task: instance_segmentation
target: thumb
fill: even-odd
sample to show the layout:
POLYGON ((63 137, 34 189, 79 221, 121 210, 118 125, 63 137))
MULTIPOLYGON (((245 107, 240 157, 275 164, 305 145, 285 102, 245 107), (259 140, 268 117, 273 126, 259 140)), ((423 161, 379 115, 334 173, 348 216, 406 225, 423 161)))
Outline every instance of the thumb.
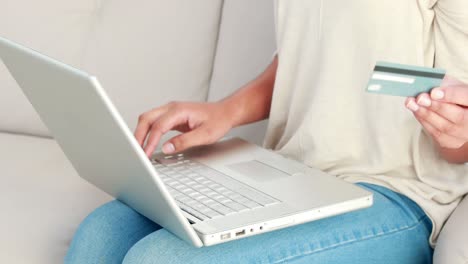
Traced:
POLYGON ((217 138, 211 133, 209 133, 209 129, 205 126, 201 126, 189 132, 181 134, 172 138, 165 143, 162 148, 163 153, 168 154, 176 153, 181 152, 192 147, 203 145, 207 145, 216 142, 217 138))
POLYGON ((458 86, 442 87, 434 88, 431 92, 430 94, 432 99, 448 103, 451 103, 460 105, 464 106, 468 106, 468 85, 456 85, 458 86))

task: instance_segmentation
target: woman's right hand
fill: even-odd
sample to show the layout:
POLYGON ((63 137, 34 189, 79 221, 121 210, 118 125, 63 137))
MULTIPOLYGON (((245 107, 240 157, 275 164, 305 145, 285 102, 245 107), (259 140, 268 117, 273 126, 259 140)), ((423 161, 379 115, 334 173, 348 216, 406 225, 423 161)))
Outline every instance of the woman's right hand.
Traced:
POLYGON ((228 108, 223 102, 209 103, 177 102, 173 102, 154 109, 140 115, 135 133, 135 136, 138 142, 143 148, 149 158, 157 147, 162 136, 169 131, 176 130, 182 133, 170 139, 163 145, 162 149, 165 154, 177 153, 194 146, 211 144, 217 141, 229 132, 233 125, 232 113, 230 113, 228 108))
POLYGON ((157 108, 140 115, 135 133, 135 136, 138 142, 143 148, 148 157, 152 155, 156 148, 162 136, 169 131, 176 130, 183 133, 170 139, 163 145, 162 149, 165 154, 177 153, 194 146, 211 144, 217 141, 229 132, 231 128, 265 119, 269 116, 270 109, 278 62, 278 58, 276 55, 273 60, 261 75, 230 96, 218 102, 210 103, 173 102, 157 108))

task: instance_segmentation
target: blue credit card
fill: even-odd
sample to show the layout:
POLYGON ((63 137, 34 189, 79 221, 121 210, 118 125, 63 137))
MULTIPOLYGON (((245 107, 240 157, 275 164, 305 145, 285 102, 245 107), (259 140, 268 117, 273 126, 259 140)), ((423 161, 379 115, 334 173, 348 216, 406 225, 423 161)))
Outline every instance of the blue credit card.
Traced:
POLYGON ((367 92, 372 93, 391 95, 395 96, 414 97, 421 93, 430 92, 430 90, 441 85, 446 73, 445 69, 423 67, 378 61, 371 75, 367 88, 367 92))

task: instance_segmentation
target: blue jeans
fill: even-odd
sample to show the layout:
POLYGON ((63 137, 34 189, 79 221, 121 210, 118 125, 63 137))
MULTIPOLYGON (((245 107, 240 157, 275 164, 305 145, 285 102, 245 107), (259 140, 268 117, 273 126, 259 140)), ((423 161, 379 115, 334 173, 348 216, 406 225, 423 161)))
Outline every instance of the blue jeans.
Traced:
POLYGON ((428 242, 432 227, 431 222, 419 206, 406 197, 379 186, 368 184, 359 184, 374 193, 374 205, 370 208, 267 233, 210 247, 195 248, 118 201, 110 202, 97 209, 84 220, 77 231, 65 259, 65 263, 165 263, 302 263, 313 264, 318 263, 339 264, 356 263, 362 264, 371 263, 384 263, 413 264, 432 263, 432 250, 428 242))

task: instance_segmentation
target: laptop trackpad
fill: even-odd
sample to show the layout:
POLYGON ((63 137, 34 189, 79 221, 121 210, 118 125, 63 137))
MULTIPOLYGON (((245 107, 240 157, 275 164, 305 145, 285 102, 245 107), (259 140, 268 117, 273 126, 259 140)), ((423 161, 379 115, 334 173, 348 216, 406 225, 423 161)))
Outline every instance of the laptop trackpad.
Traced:
POLYGON ((237 172, 242 174, 247 177, 256 181, 269 181, 277 179, 291 176, 291 175, 270 166, 259 161, 255 160, 245 162, 237 163, 229 165, 227 167, 237 172))

